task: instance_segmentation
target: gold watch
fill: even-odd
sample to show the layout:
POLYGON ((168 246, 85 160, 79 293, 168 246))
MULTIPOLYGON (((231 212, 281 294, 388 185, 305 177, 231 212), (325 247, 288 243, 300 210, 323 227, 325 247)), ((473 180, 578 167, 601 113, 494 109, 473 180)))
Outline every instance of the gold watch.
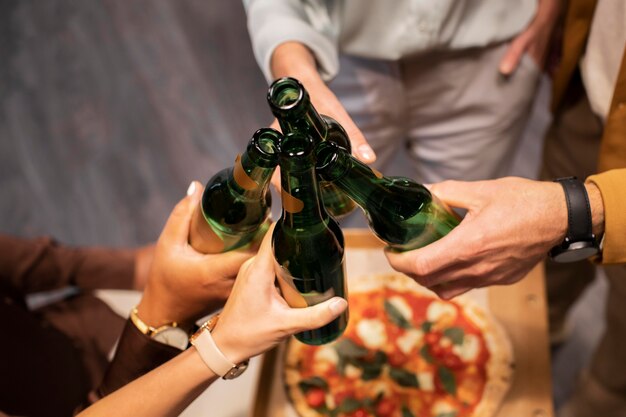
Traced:
POLYGON ((188 333, 175 322, 173 322, 160 326, 156 328, 149 325, 142 321, 139 317, 137 307, 136 307, 131 310, 130 317, 131 321, 140 332, 161 343, 172 346, 181 350, 186 349, 189 343, 189 338, 188 333))
POLYGON ((201 326, 199 330, 190 337, 189 342, 195 347, 205 364, 216 374, 227 380, 233 379, 241 375, 248 367, 249 360, 246 360, 238 364, 234 364, 226 358, 217 346, 211 335, 211 333, 217 323, 220 314, 216 314, 201 326))

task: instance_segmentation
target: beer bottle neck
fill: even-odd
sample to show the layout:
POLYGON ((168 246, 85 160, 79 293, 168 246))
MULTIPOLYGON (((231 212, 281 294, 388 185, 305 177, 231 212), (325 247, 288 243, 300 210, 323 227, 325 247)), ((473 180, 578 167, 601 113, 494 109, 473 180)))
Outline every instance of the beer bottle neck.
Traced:
POLYGON ((251 199, 259 197, 266 192, 270 182, 271 177, 276 167, 266 167, 257 165, 253 159, 249 152, 244 152, 242 155, 237 157, 234 165, 231 170, 229 178, 229 186, 243 196, 251 199))
POLYGON ((326 222, 329 216, 321 203, 319 190, 314 167, 300 171, 287 171, 281 166, 282 203, 283 207, 282 213, 285 224, 292 228, 303 228, 326 222))

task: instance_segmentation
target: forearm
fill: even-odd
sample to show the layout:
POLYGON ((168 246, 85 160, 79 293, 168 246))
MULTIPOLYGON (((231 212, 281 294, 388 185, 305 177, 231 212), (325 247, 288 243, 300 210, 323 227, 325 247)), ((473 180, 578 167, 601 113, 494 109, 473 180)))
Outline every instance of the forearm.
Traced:
POLYGON ((217 377, 203 362, 196 350, 192 347, 180 355, 94 404, 79 415, 84 417, 109 416, 113 414, 140 417, 178 416, 192 401, 206 389, 217 377))

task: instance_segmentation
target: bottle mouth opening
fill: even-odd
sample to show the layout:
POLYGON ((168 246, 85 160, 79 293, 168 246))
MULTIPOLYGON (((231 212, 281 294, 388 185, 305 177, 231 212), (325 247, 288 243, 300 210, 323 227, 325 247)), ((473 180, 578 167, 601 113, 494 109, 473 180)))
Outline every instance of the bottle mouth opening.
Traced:
POLYGON ((318 144, 316 148, 316 170, 321 173, 322 173, 336 160, 337 156, 337 152, 338 146, 333 143, 329 141, 323 141, 318 144))
POLYGON ((253 142, 255 145, 255 147, 265 155, 271 157, 277 156, 279 151, 279 146, 282 139, 282 134, 276 130, 271 128, 263 128, 254 133, 253 142))
POLYGON ((293 108, 302 101, 304 94, 304 88, 298 80, 288 77, 275 80, 270 87, 268 94, 268 100, 273 107, 282 110, 289 110, 293 108))
POLYGON ((299 133, 289 133, 282 139, 280 146, 281 157, 289 161, 290 159, 297 158, 299 159, 304 158, 312 154, 313 148, 313 140, 308 136, 303 135, 299 133))

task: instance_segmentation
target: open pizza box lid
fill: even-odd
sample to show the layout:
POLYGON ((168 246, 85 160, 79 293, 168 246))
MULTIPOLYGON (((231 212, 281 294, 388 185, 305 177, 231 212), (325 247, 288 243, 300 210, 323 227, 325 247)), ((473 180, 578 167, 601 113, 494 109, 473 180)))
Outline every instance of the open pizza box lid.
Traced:
MULTIPOLYGON (((521 416, 536 417, 553 417, 549 357, 547 316, 543 270, 539 264, 526 278, 512 286, 497 286, 472 291, 465 296, 491 312, 508 333, 513 348, 515 368, 512 384, 496 416, 501 417, 521 416)), ((285 393, 283 377, 284 344, 264 355, 251 416, 256 417, 299 417, 285 393)), ((382 274, 393 271, 387 262, 382 249, 384 245, 367 230, 349 229, 344 231, 346 242, 346 256, 349 291, 350 281, 365 275, 382 274)))

